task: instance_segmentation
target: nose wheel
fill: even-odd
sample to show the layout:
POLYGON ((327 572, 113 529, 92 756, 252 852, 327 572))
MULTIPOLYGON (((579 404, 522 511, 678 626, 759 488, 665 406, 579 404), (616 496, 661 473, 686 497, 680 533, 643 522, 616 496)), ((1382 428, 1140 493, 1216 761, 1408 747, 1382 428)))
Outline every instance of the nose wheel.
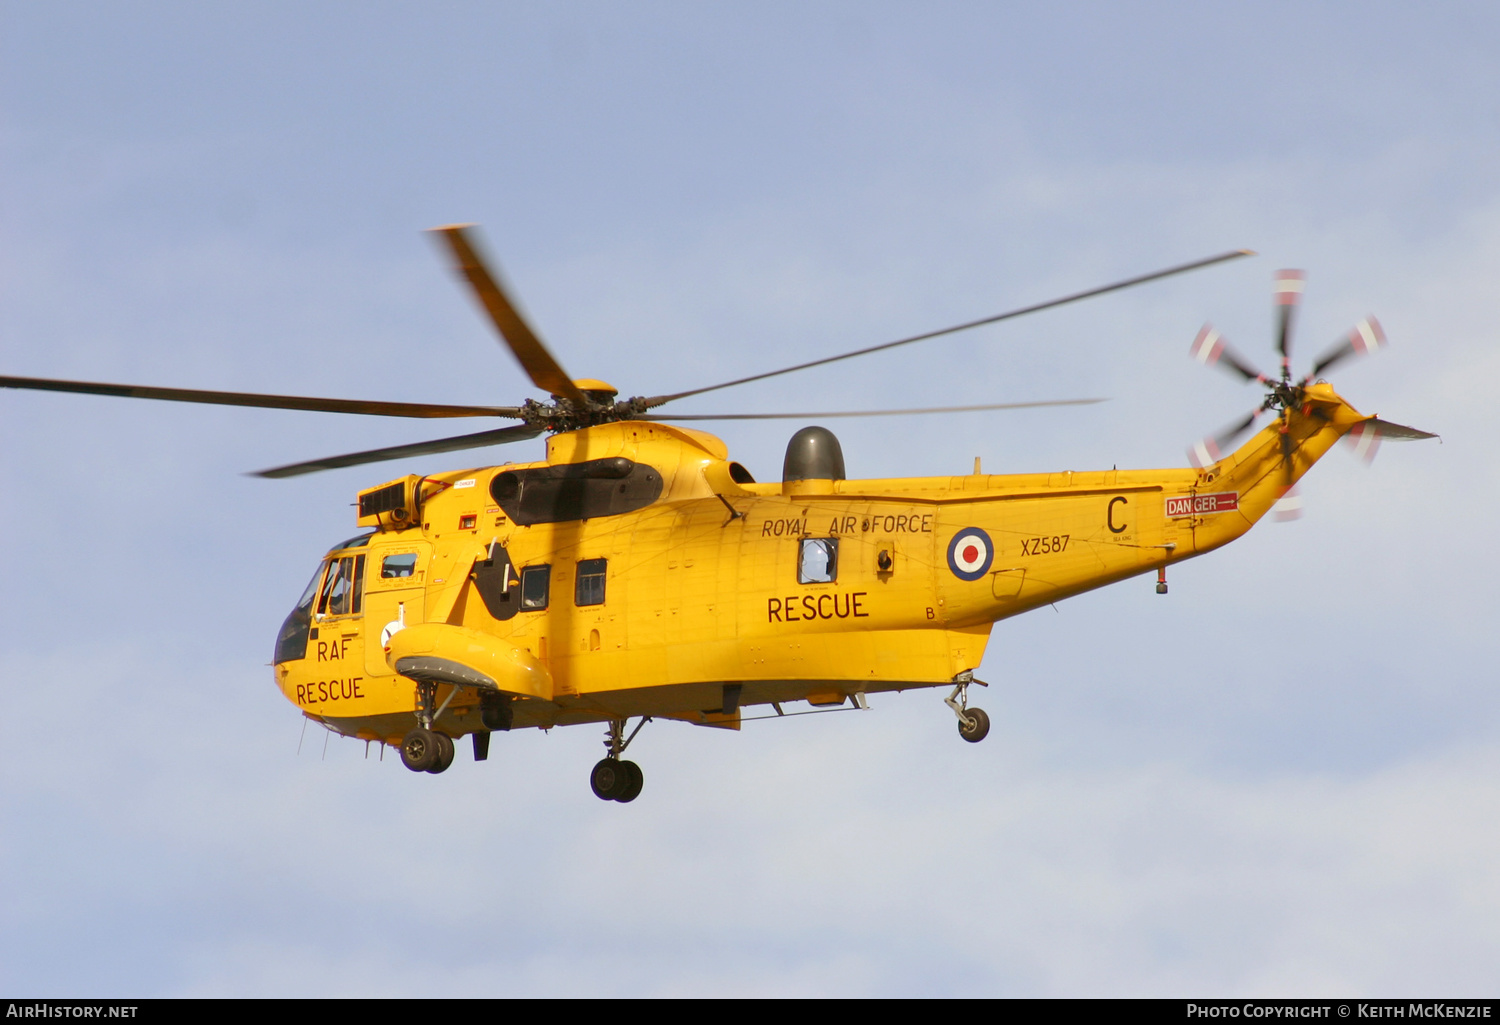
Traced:
POLYGON ((612 721, 606 736, 605 745, 609 754, 593 767, 590 778, 590 786, 599 799, 628 803, 638 797, 643 787, 643 773, 637 763, 619 758, 650 717, 644 717, 627 738, 624 733, 625 720, 612 721))
POLYGON ((966 671, 955 677, 955 689, 944 702, 953 710, 958 720, 958 731, 963 740, 975 744, 985 739, 990 729, 990 718, 981 708, 967 706, 967 696, 968 688, 971 683, 978 683, 982 686, 988 686, 982 681, 974 680, 972 671, 966 671))

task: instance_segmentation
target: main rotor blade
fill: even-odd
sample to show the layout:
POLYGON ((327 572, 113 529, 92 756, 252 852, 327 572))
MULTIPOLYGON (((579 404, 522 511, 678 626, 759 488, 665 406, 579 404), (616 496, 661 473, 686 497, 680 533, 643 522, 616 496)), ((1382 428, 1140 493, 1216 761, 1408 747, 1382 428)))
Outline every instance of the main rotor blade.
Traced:
POLYGON ((267 478, 283 478, 315 472, 407 457, 490 446, 531 439, 543 432, 546 428, 522 424, 505 428, 459 436, 336 456, 259 471, 249 475, 267 478))
POLYGON ((1254 254, 1248 250, 1238 250, 1190 263, 1184 264, 992 316, 844 353, 704 387, 649 399, 647 405, 654 407, 670 401, 815 367, 987 325, 1186 272, 1254 254))
POLYGON ((430 229, 445 240, 456 262, 456 269, 466 278, 500 334, 534 384, 551 395, 566 398, 581 410, 592 404, 560 366, 522 317, 469 239, 465 225, 451 225, 430 229))
POLYGON ((1108 401, 1100 398, 1086 399, 1058 400, 1012 403, 927 408, 829 412, 677 415, 650 415, 636 416, 631 419, 669 422, 680 421, 804 419, 916 415, 1021 409, 1092 404, 1108 401))
POLYGON ((15 377, 0 377, 0 387, 224 405, 418 418, 499 417, 518 417, 519 407, 494 407, 354 400, 182 389, 62 380, 15 377))

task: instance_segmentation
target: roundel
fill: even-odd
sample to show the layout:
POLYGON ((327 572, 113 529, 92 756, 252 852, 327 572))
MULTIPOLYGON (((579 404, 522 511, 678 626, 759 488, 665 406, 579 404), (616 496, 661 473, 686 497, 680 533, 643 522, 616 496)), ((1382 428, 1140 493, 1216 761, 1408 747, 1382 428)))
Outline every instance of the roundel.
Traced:
POLYGON ((950 570, 961 580, 974 581, 983 577, 989 570, 993 560, 993 545, 986 532, 976 527, 970 527, 959 531, 950 542, 947 552, 947 559, 950 570))

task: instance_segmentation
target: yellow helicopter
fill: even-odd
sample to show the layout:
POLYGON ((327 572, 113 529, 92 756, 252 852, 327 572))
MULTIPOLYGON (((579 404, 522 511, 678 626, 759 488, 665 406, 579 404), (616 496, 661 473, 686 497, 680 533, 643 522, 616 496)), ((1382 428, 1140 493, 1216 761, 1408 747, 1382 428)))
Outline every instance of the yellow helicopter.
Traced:
POLYGON ((490 407, 307 398, 0 376, 0 386, 205 403, 394 416, 512 418, 516 425, 444 439, 332 457, 261 471, 269 478, 524 440, 548 433, 545 461, 408 476, 357 493, 359 535, 330 549, 275 639, 275 685, 310 719, 337 733, 393 746, 414 772, 442 773, 455 759, 455 739, 470 735, 476 762, 486 759, 492 731, 607 723, 607 756, 592 768, 591 787, 601 799, 632 802, 643 789, 642 769, 621 756, 653 717, 737 730, 744 720, 863 706, 873 693, 943 686, 964 741, 982 741, 990 719, 967 699, 995 621, 1152 570, 1165 594, 1167 565, 1213 550, 1246 533, 1340 439, 1350 435, 1367 452, 1380 441, 1435 437, 1360 413, 1318 377, 1335 363, 1385 343, 1377 321, 1365 319, 1298 382, 1290 374, 1290 331, 1304 281, 1299 271, 1278 274, 1280 376, 1262 375, 1206 326, 1189 352, 1263 386, 1264 400, 1248 417, 1190 451, 1194 468, 999 475, 966 476, 847 480, 838 438, 821 425, 799 429, 787 445, 781 481, 758 483, 718 438, 678 423, 714 419, 826 418, 1078 404, 1077 400, 911 410, 664 417, 652 411, 672 401, 973 328, 1249 255, 1239 250, 952 327, 689 391, 623 400, 605 381, 570 378, 528 325, 461 225, 435 229, 505 343, 549 401, 490 407), (1264 412, 1275 420, 1231 453, 1222 452, 1264 412))

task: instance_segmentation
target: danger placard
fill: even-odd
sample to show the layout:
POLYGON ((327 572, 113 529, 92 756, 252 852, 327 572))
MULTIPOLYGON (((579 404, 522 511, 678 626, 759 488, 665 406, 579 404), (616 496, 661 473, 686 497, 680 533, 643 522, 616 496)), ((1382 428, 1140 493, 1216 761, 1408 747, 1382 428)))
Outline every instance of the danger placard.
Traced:
POLYGON ((1166 498, 1166 515, 1170 518, 1179 518, 1237 510, 1238 493, 1221 493, 1219 494, 1175 496, 1166 498))

